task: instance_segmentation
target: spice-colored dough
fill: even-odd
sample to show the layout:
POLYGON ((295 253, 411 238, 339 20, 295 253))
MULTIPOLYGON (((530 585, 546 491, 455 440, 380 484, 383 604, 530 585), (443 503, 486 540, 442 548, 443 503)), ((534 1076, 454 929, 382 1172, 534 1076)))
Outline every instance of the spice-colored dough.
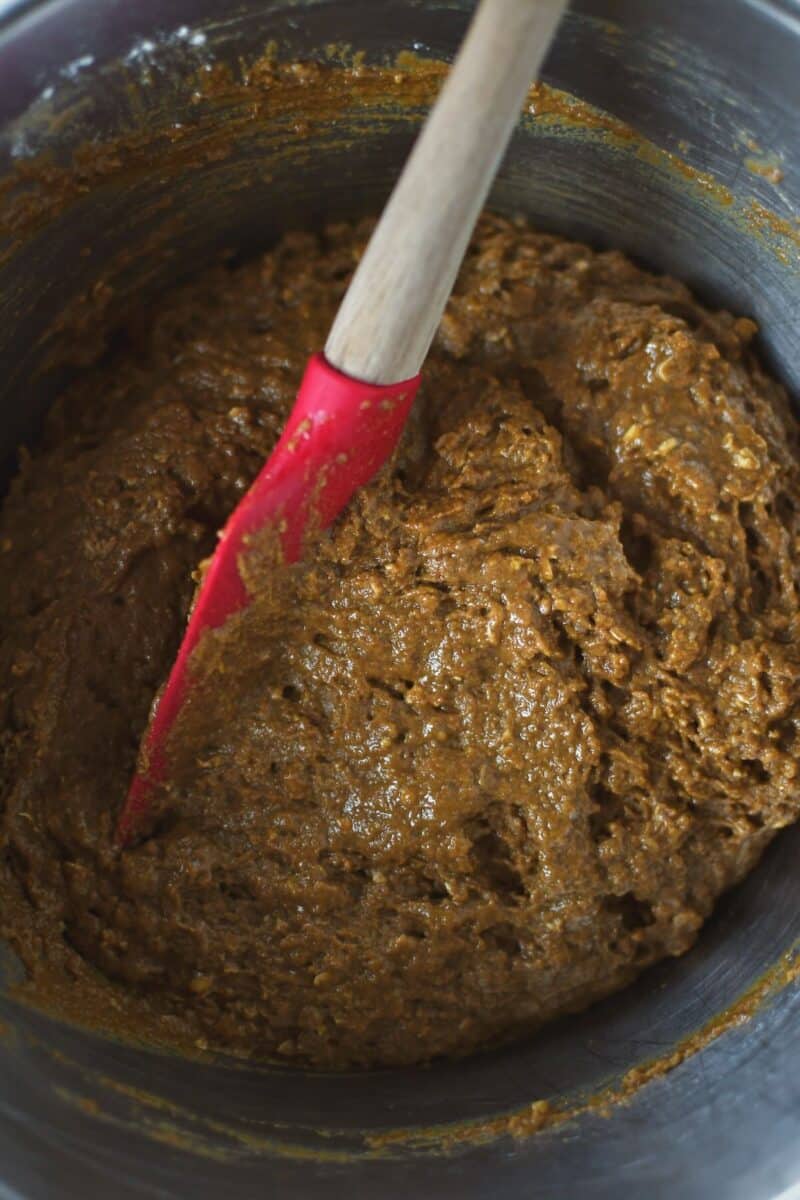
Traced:
POLYGON ((276 567, 267 545, 249 559, 255 604, 200 647, 195 694, 172 744, 172 780, 148 837, 119 856, 111 838, 151 702, 178 644, 198 564, 278 436, 308 354, 319 348, 366 233, 363 227, 288 237, 262 260, 232 271, 219 267, 164 301, 145 331, 137 324, 109 362, 84 374, 51 413, 41 447, 25 462, 2 515, 3 854, 35 915, 36 936, 21 937, 13 905, 1 918, 34 973, 59 955, 89 960, 188 1037, 233 1050, 329 1066, 412 1062, 511 1037, 622 986, 651 961, 687 950, 719 894, 748 871, 776 830, 797 817, 798 545, 797 434, 781 389, 760 370, 749 349, 755 325, 701 308, 680 283, 647 274, 628 261, 491 217, 483 219, 429 361, 415 415, 395 465, 368 488, 299 568, 276 567))

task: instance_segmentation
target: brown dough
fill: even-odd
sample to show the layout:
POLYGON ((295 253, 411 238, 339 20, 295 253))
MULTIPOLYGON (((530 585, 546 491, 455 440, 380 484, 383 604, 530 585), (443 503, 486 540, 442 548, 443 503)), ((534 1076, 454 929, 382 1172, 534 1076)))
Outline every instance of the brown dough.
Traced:
POLYGON ((164 301, 147 332, 135 331, 110 362, 85 373, 51 413, 41 448, 25 462, 2 515, 3 856, 36 916, 36 938, 20 937, 22 908, 1 914, 34 976, 49 961, 89 961, 190 1037, 231 1050, 329 1066, 413 1062, 511 1037, 622 986, 650 962, 688 949, 717 897, 751 868, 776 830, 797 817, 798 525, 797 434, 781 389, 760 370, 749 350, 754 324, 702 309, 680 283, 646 274, 628 261, 488 216, 481 224, 429 361, 415 416, 395 466, 368 488, 300 568, 277 568, 267 548, 250 558, 255 604, 200 649, 196 692, 172 743, 173 775, 148 838, 119 857, 111 838, 151 701, 177 647, 198 564, 277 437, 308 354, 319 348, 366 233, 364 227, 288 237, 269 255, 234 272, 219 268, 164 301))

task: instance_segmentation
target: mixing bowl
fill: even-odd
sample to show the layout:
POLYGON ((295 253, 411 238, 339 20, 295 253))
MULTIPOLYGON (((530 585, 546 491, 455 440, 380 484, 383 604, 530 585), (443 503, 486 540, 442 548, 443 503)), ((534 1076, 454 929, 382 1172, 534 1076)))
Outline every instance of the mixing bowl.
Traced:
MULTIPOLYGON (((330 1076, 219 1060, 196 1061, 120 1043, 44 1015, 13 998, 19 969, 10 951, 0 961, 0 1196, 27 1198, 252 1197, 261 1195, 496 1198, 773 1198, 800 1180, 800 988, 787 973, 763 978, 792 952, 800 931, 800 829, 781 834, 748 881, 723 900, 692 953, 649 971, 628 991, 513 1047, 423 1069, 330 1076), (514 1137, 500 1118, 544 1100, 575 1115, 529 1136, 514 1137), (660 1057, 673 1063, 621 1103, 591 1103, 592 1096, 613 1095, 628 1073, 660 1057), (749 1020, 721 1022, 688 1053, 685 1041, 756 987, 749 1020)), ((63 352, 76 335, 110 320, 134 289, 146 296, 228 247, 247 254, 285 229, 379 207, 414 135, 422 103, 372 103, 347 113, 271 112, 268 102, 234 125, 224 152, 208 153, 206 123, 236 117, 218 64, 240 71, 272 42, 286 59, 330 58, 347 42, 370 62, 391 62, 401 50, 447 60, 465 29, 470 3, 454 0, 36 0, 0 5, 0 455, 11 466, 16 445, 31 436, 70 367, 63 352), (80 144, 105 142, 124 133, 128 149, 96 171, 86 160, 57 204, 57 167, 68 169, 80 144), (158 152, 131 141, 131 130, 166 127, 196 150, 167 171, 158 152), (30 175, 29 164, 46 151, 54 165, 50 177, 30 175), (133 239, 149 247, 139 259, 125 253, 133 239)), ((612 116, 567 111, 522 122, 492 198, 495 207, 598 245, 618 245, 644 263, 684 277, 706 300, 755 317, 762 327, 761 353, 794 394, 800 396, 800 123, 800 6, 787 0, 577 0, 548 59, 544 79, 612 116)))

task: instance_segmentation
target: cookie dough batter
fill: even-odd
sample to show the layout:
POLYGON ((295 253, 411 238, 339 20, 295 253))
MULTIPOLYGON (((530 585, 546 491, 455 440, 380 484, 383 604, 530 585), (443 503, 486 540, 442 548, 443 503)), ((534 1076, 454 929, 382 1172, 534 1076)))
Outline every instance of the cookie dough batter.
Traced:
POLYGON ((277 567, 267 545, 249 561, 256 602, 199 649, 196 691, 171 744, 173 772, 146 837, 120 856, 112 837, 150 705, 178 644, 198 565, 277 438, 308 354, 319 348, 365 237, 365 227, 289 236, 261 260, 231 271, 220 267, 165 300, 146 328, 136 322, 110 361, 85 373, 52 411, 40 449, 24 462, 1 517, 2 858, 19 898, 1 917, 33 974, 56 961, 79 974, 87 961, 188 1039, 242 1053, 326 1066, 410 1063, 510 1038, 621 987, 652 961, 687 950, 720 893, 751 869, 775 831, 800 815, 796 765, 798 653, 798 437, 783 394, 750 354, 754 323, 703 309, 680 283, 647 274, 626 260, 488 216, 478 231, 430 359, 415 416, 397 459, 296 568, 277 567))

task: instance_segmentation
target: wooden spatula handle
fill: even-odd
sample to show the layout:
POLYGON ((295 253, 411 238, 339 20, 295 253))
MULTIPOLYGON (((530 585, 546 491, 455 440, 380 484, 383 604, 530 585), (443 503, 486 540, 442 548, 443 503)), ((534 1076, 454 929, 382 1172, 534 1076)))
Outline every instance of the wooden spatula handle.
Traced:
POLYGON ((342 303, 325 348, 326 357, 339 371, 374 384, 390 384, 419 374, 454 283, 470 237, 508 143, 529 86, 539 70, 567 0, 482 0, 451 72, 402 173, 342 303))

